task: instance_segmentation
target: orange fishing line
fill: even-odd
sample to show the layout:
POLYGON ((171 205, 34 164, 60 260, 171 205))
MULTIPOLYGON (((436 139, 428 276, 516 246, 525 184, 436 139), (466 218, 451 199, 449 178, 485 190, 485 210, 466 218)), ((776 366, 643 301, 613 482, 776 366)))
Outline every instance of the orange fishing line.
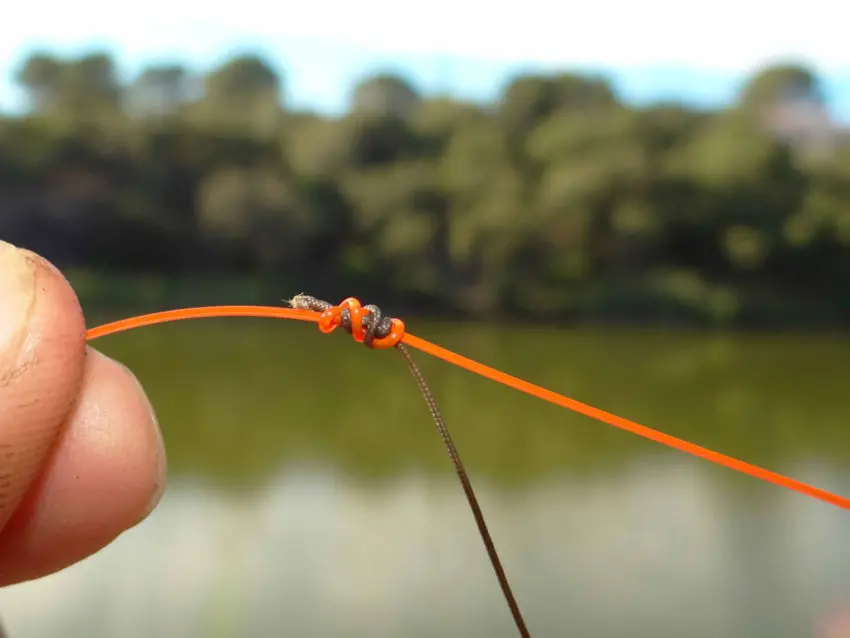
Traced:
MULTIPOLYGON (((405 332, 402 323, 398 321, 400 341, 410 346, 454 365, 522 392, 656 442, 739 472, 842 508, 850 510, 850 499, 829 492, 802 482, 664 433, 565 396, 510 375, 405 332)), ((150 325, 188 319, 237 316, 288 319, 319 323, 324 333, 334 328, 332 319, 337 318, 344 304, 357 304, 356 300, 348 300, 324 313, 292 308, 257 306, 217 306, 188 308, 159 312, 128 318, 89 329, 86 334, 87 341, 111 334, 150 325)), ((391 342, 380 347, 391 347, 391 342)))

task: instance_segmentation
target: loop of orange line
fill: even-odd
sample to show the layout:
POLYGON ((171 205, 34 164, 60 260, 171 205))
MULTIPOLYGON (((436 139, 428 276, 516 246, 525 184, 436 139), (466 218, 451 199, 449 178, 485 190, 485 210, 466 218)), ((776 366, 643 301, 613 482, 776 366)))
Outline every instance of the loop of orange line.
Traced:
MULTIPOLYGON (((343 310, 348 310, 350 318, 351 334, 355 341, 359 343, 364 343, 366 336, 366 332, 363 322, 364 315, 369 312, 369 308, 364 308, 357 299, 350 297, 342 301, 339 305, 330 307, 319 315, 318 324, 320 332, 329 333, 342 325, 343 315, 343 310)), ((369 346, 376 349, 387 349, 395 346, 403 340, 405 332, 404 322, 392 317, 390 333, 383 337, 375 337, 369 346)))
MULTIPOLYGON (((850 499, 832 493, 788 477, 664 433, 565 396, 510 375, 405 332, 402 323, 394 325, 394 333, 401 336, 401 342, 454 365, 527 394, 645 438, 733 470, 845 509, 850 510, 850 499)), ((158 312, 129 318, 102 325, 88 330, 85 337, 88 341, 112 334, 145 326, 181 320, 220 317, 260 317, 297 320, 317 323, 324 332, 333 330, 331 323, 322 323, 322 314, 306 310, 278 307, 256 306, 207 306, 158 312)), ((330 316, 324 322, 330 322, 330 316)))

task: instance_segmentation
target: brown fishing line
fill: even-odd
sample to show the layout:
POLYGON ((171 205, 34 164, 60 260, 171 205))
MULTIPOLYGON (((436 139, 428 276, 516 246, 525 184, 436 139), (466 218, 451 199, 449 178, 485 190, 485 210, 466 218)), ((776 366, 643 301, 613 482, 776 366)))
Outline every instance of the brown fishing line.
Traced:
MULTIPOLYGON (((405 345, 400 342, 394 346, 402 355, 422 394, 457 474, 476 522, 479 532, 513 618, 521 636, 531 638, 515 598, 491 536, 469 478, 434 397, 421 371, 405 345)), ((391 318, 384 315, 377 306, 367 305, 362 308, 369 313, 362 317, 363 341, 365 346, 371 348, 375 339, 388 336, 392 326, 391 318)), ((294 308, 322 313, 334 306, 330 303, 307 295, 298 295, 288 302, 294 308)), ((351 312, 345 308, 340 312, 340 325, 348 334, 353 335, 351 312)))

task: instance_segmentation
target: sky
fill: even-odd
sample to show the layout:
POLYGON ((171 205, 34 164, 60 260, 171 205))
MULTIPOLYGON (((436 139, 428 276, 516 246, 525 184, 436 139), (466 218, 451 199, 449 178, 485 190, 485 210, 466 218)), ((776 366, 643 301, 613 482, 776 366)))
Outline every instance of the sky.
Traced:
POLYGON ((821 0, 775 5, 763 0, 715 0, 709 5, 653 0, 636 3, 608 0, 580 4, 580 12, 550 0, 524 0, 520 3, 494 4, 456 0, 434 0, 406 5, 386 0, 292 4, 255 0, 218 4, 193 0, 150 0, 137 4, 95 0, 52 4, 47 13, 42 3, 20 3, 0 21, 0 108, 17 111, 24 102, 13 81, 14 71, 28 52, 39 48, 70 55, 98 47, 114 51, 124 77, 130 78, 148 62, 179 60, 197 69, 206 69, 237 52, 260 52, 284 72, 288 104, 334 113, 345 109, 351 85, 365 75, 379 71, 401 72, 425 93, 439 91, 470 99, 491 99, 511 76, 521 71, 563 70, 606 73, 622 97, 637 104, 673 99, 698 106, 717 106, 733 101, 742 82, 756 69, 774 62, 803 62, 818 70, 833 112, 839 120, 850 123, 850 50, 846 45, 846 23, 839 18, 834 0, 821 0))

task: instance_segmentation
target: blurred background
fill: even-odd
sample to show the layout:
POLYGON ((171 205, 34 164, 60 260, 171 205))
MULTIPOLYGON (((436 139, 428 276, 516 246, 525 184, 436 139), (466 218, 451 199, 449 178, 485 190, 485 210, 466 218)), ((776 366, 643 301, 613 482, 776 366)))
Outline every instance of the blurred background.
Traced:
MULTIPOLYGON (((405 319, 410 331, 511 373, 634 420, 844 495, 850 494, 850 70, 843 29, 823 0, 795 9, 714 5, 711 14, 684 19, 658 0, 627 8, 604 2, 562 19, 539 0, 525 1, 521 10, 436 1, 426 12, 371 0, 346 7, 304 7, 275 19, 255 0, 225 10, 156 0, 132 17, 89 0, 49 9, 22 5, 0 28, 0 238, 40 252, 64 269, 80 296, 90 324, 191 304, 279 303, 302 290, 333 302, 351 294, 405 319)), ((134 369, 157 406, 170 459, 169 488, 157 512, 101 553, 57 575, 0 591, 0 610, 12 637, 512 636, 516 634, 457 480, 403 361, 300 324, 231 318, 160 326, 105 338, 97 347, 134 369)), ((850 593, 850 520, 845 512, 675 452, 420 356, 465 462, 533 636, 679 638, 818 636, 850 593)))

